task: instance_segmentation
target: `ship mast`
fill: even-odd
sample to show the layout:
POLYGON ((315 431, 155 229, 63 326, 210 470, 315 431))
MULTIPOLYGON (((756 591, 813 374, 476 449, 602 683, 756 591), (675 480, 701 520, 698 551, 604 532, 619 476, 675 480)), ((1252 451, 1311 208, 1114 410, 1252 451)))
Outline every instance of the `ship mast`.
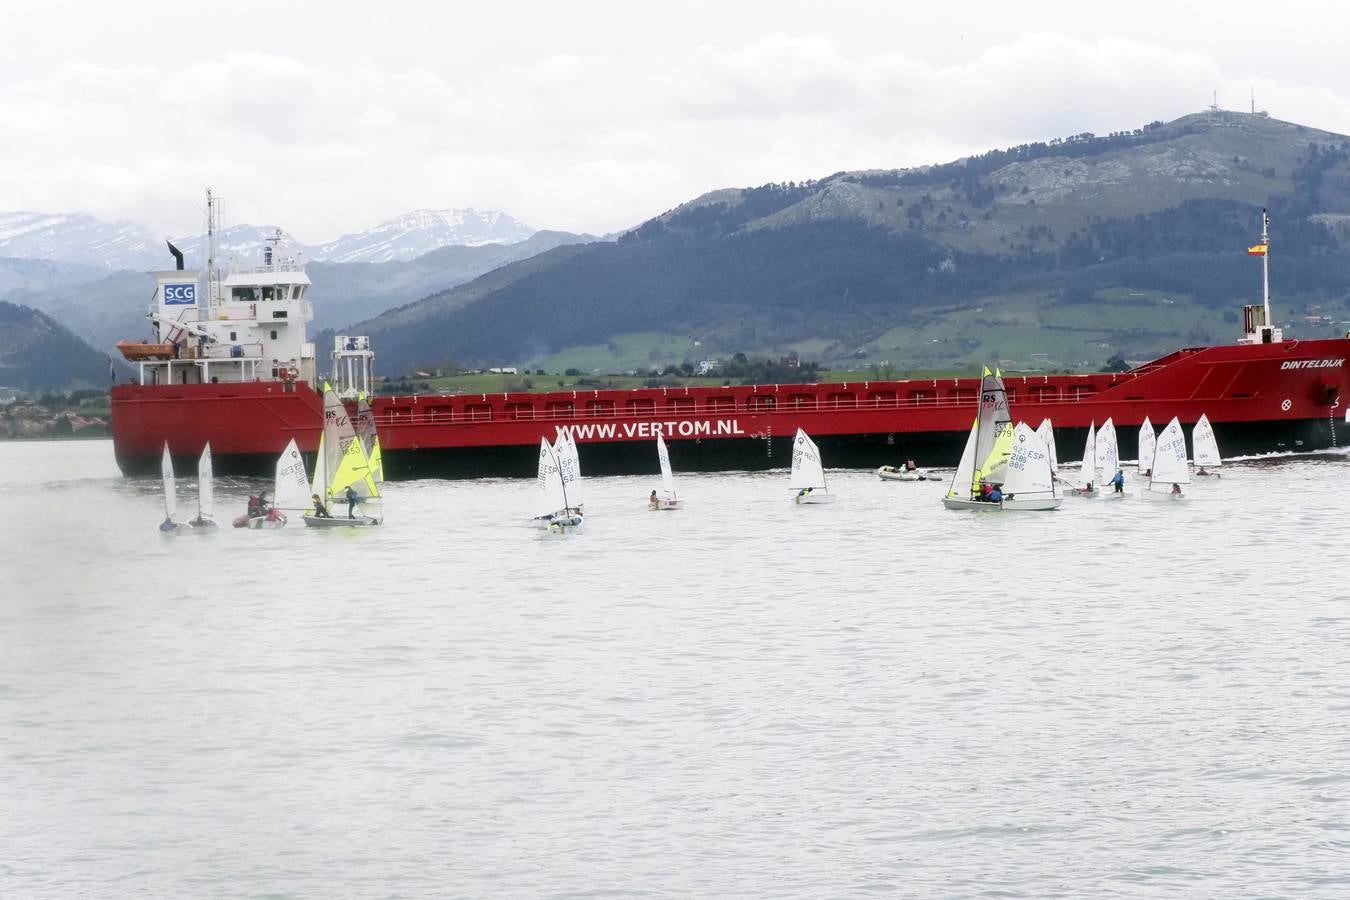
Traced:
POLYGON ((212 189, 208 187, 206 191, 207 199, 207 219, 208 237, 207 246, 208 260, 207 271, 208 299, 211 306, 215 306, 219 299, 219 277, 216 263, 218 234, 217 233, 217 217, 216 202, 212 189))
POLYGON ((1272 325, 1269 296, 1268 262, 1269 258, 1268 245, 1269 241, 1268 230, 1269 219, 1266 209, 1262 209, 1262 230, 1261 245, 1267 249, 1262 255, 1263 277, 1263 302, 1265 323, 1268 328, 1272 325))

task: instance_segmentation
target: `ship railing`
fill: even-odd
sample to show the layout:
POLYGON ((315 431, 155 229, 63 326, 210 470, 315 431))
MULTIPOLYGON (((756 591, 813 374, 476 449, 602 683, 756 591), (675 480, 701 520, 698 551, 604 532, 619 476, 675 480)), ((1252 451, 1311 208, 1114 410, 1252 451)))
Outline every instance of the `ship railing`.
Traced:
MULTIPOLYGON (((669 421, 673 419, 714 418, 742 415, 781 416, 852 414, 878 410, 909 412, 940 410, 976 410, 978 394, 968 390, 957 396, 922 396, 843 399, 819 398, 812 402, 762 402, 767 399, 778 400, 774 395, 752 395, 738 403, 677 405, 665 407, 586 408, 574 400, 571 408, 539 408, 525 400, 470 404, 468 408, 452 406, 448 398, 431 395, 392 397, 376 415, 377 424, 406 426, 461 425, 519 421, 558 423, 625 421, 669 421)), ((1010 391, 1009 401, 1015 410, 1017 404, 1071 404, 1093 400, 1098 396, 1098 385, 1081 385, 1065 391, 1010 391)))

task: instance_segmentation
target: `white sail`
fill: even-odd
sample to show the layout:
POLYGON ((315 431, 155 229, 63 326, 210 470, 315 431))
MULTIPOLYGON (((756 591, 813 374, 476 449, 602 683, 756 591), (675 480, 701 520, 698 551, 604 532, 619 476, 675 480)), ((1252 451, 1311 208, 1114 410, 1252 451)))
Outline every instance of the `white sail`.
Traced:
POLYGON ((311 491, 306 477, 304 460, 293 438, 277 460, 275 471, 273 506, 284 511, 297 511, 304 512, 314 509, 309 493, 318 493, 322 495, 322 491, 311 491))
POLYGON ((794 441, 791 467, 790 486, 794 491, 807 488, 825 490, 827 489, 821 456, 816 445, 802 429, 798 428, 794 441))
POLYGON ((1215 468, 1221 466, 1222 462, 1217 442, 1211 425, 1206 415, 1203 413, 1193 429, 1194 462, 1197 467, 1215 468))
POLYGON ((167 444, 165 442, 162 457, 162 476, 164 495, 164 503, 167 523, 175 521, 177 515, 176 492, 176 484, 171 455, 167 444))
POLYGON ((549 517, 567 510, 569 502, 563 483, 561 466, 553 446, 545 438, 541 440, 538 463, 536 488, 532 511, 534 517, 538 518, 549 517))
POLYGON ((1096 432, 1095 444, 1096 466, 1100 470, 1102 480, 1106 480, 1113 476, 1117 468, 1118 456, 1117 444, 1114 424, 1112 418, 1108 418, 1096 432), (1114 453, 1115 460, 1108 459, 1108 455, 1114 453))
POLYGON ((1030 496, 1055 497, 1054 478, 1048 449, 1038 433, 1024 423, 1018 423, 1013 432, 1012 450, 1007 463, 1007 475, 1002 487, 1005 497, 1017 497, 1030 496))
POLYGON ((1188 484, 1190 480, 1185 436, 1178 419, 1174 417, 1157 438, 1150 482, 1150 488, 1168 489, 1171 484, 1188 484))
POLYGON ((570 508, 579 509, 584 502, 579 455, 579 450, 568 428, 563 428, 553 446, 553 451, 561 473, 561 478, 567 497, 570 508))
POLYGON ((1151 466, 1156 447, 1157 438, 1152 424, 1147 415, 1139 429, 1138 444, 1138 467, 1143 471, 1149 471, 1151 466))
POLYGON ((662 487, 667 499, 674 499, 676 495, 673 476, 667 448, 662 434, 658 432, 656 440, 658 457, 662 480, 662 487))
POLYGON ((1085 443, 1079 476, 1080 482, 1085 485, 1095 482, 1096 458, 1096 435, 1095 422, 1090 424, 1085 443))
POLYGON ((205 522, 214 518, 213 466, 209 441, 204 448, 199 459, 198 472, 198 507, 197 520, 205 522))
POLYGON ((974 475, 978 422, 973 422, 959 463, 948 490, 947 497, 965 500, 971 499, 974 475))
POLYGON ((1057 473, 1058 469, 1057 447, 1056 447, 1053 426, 1050 419, 1046 417, 1037 429, 1037 433, 1046 447, 1049 457, 1052 471, 1057 473))
POLYGON ((975 476, 981 483, 1002 484, 1005 477, 1007 456, 1010 452, 1013 428, 1004 384, 1000 375, 985 368, 981 380, 980 405, 977 420, 975 459, 975 476))
POLYGON ((1116 432, 1112 421, 1109 417, 1096 435, 1096 453, 1102 482, 1109 481, 1115 474, 1119 467, 1119 453, 1116 432))

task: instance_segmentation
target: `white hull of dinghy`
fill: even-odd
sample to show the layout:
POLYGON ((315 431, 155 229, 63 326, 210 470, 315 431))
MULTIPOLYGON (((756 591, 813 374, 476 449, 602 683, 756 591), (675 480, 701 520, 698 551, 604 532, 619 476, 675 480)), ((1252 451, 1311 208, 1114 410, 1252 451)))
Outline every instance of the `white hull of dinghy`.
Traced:
POLYGON ((837 496, 826 493, 813 493, 804 495, 794 496, 793 502, 798 505, 809 505, 827 504, 835 502, 837 496))
POLYGON ((992 502, 955 497, 943 497, 942 502, 947 509, 954 510, 967 510, 996 511, 1000 509, 1000 505, 992 502))
POLYGON ((354 518, 348 518, 344 516, 324 517, 306 515, 302 518, 306 526, 320 528, 368 527, 381 524, 379 520, 365 516, 358 516, 354 518))
POLYGON ((661 498, 654 504, 649 503, 648 507, 650 511, 656 511, 677 510, 681 508, 681 503, 679 499, 671 499, 661 498))
POLYGON ((1000 504, 1002 509, 1009 511, 1046 511, 1058 509, 1062 502, 1062 498, 1055 497, 1035 498, 1027 498, 1016 497, 1004 500, 1000 504))
POLYGON ((1185 494, 1174 494, 1169 491, 1165 492, 1150 490, 1146 490, 1141 493, 1143 497, 1150 500, 1168 502, 1185 502, 1187 498, 1185 494))

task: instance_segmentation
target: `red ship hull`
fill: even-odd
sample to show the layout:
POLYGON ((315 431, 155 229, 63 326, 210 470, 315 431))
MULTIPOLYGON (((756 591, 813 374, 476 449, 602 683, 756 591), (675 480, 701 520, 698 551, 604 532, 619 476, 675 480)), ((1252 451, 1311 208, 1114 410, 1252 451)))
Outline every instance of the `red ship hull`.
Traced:
MULTIPOLYGON (((794 431, 800 426, 813 436, 830 466, 871 467, 913 458, 923 465, 954 465, 976 413, 979 379, 951 379, 528 393, 378 397, 373 402, 387 478, 534 476, 539 441, 569 427, 580 445, 587 474, 642 474, 656 471, 652 439, 663 432, 677 470, 763 469, 787 464, 794 431)), ((1350 338, 1185 349, 1126 373, 1005 377, 1013 418, 1034 425, 1049 417, 1056 429, 1063 458, 1071 460, 1090 423, 1115 420, 1123 459, 1135 457, 1136 429, 1147 415, 1158 428, 1175 416, 1188 426, 1206 413, 1226 455, 1329 448, 1350 443, 1343 401, 1350 388, 1350 338)), ((277 455, 293 437, 304 452, 317 450, 322 398, 306 384, 256 383, 113 387, 111 404, 113 441, 119 466, 126 475, 156 473, 165 442, 187 470, 209 440, 218 473, 270 475, 277 455)))

